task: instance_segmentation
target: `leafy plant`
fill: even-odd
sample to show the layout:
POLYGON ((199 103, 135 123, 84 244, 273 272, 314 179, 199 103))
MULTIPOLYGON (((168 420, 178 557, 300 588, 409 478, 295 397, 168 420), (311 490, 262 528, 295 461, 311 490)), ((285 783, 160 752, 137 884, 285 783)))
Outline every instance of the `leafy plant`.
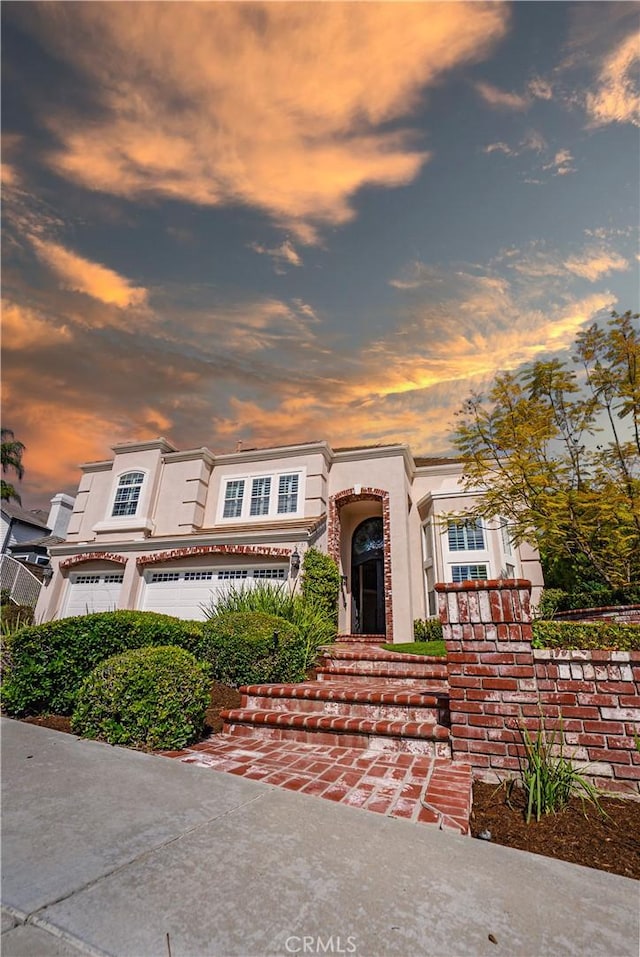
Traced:
POLYGON ((12 638, 11 665, 3 682, 3 704, 9 714, 17 716, 29 714, 53 713, 67 715, 73 711, 77 691, 84 678, 104 659, 129 649, 152 645, 177 645, 193 650, 201 638, 202 624, 150 612, 132 611, 113 611, 68 618, 20 629, 12 638))
POLYGON ((328 617, 323 609, 317 605, 306 600, 304 595, 292 594, 284 583, 278 585, 260 582, 251 588, 236 588, 232 586, 226 591, 202 607, 207 618, 213 618, 231 612, 261 612, 279 617, 291 623, 300 634, 305 650, 305 671, 315 663, 320 647, 335 641, 336 625, 332 618, 328 617))
MULTIPOLYGON (((524 789, 526 799, 525 822, 529 824, 533 816, 539 822, 543 814, 555 813, 565 808, 573 796, 579 797, 583 805, 587 802, 595 806, 601 814, 605 813, 600 805, 598 789, 582 774, 564 754, 564 742, 562 727, 547 734, 542 717, 534 738, 524 724, 519 726, 525 754, 519 757, 521 783, 524 789)), ((517 782, 510 781, 508 793, 509 799, 517 782)))
POLYGON ((84 681, 79 689, 71 723, 73 731, 87 738, 100 738, 111 744, 153 749, 179 749, 191 742, 201 731, 210 695, 210 682, 205 670, 188 651, 172 646, 160 646, 134 649, 109 658, 98 665, 84 681))
POLYGON ((8 635, 13 634, 22 628, 33 624, 34 611, 32 607, 28 605, 19 605, 11 603, 11 604, 2 605, 0 609, 0 630, 2 635, 8 635))
POLYGON ((404 654, 412 654, 420 656, 446 656, 446 646, 444 640, 439 639, 428 641, 417 641, 408 643, 388 644, 383 644, 382 648, 386 650, 404 654))
POLYGON ((338 618, 338 600, 340 584, 340 578, 338 565, 331 557, 311 547, 305 553, 303 561, 302 594, 305 603, 318 609, 333 625, 337 630, 338 618))
POLYGON ((205 624, 198 655, 209 664, 213 678, 226 684, 238 687, 244 685, 271 682, 297 682, 304 679, 307 665, 307 650, 305 642, 295 625, 281 617, 261 611, 229 611, 210 619, 205 624))
POLYGON ((603 650, 640 650, 640 625, 605 621, 593 622, 548 621, 537 620, 532 623, 533 639, 531 645, 535 648, 586 649, 603 650))
POLYGON ((414 637, 416 641, 423 642, 442 640, 443 636, 442 623, 436 618, 425 619, 427 620, 419 619, 414 620, 414 637))

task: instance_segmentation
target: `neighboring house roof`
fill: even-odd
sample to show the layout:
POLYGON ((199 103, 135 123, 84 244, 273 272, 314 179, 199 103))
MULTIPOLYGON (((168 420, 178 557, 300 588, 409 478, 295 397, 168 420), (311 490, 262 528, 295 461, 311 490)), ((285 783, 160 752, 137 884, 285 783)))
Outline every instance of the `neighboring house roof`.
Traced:
POLYGON ((47 523, 48 517, 47 513, 39 509, 27 510, 13 502, 4 500, 2 503, 1 509, 10 519, 34 526, 36 528, 41 528, 48 531, 48 527, 47 523))
POLYGON ((39 546, 46 548, 51 545, 59 544, 65 541, 65 539, 59 536, 53 535, 47 535, 42 537, 36 538, 26 541, 15 543, 9 547, 12 551, 32 548, 39 546))

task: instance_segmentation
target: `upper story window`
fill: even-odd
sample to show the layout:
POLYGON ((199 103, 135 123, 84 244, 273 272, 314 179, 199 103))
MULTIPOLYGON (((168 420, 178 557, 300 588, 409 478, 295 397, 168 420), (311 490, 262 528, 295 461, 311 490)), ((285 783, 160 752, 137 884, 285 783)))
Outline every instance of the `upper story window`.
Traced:
POLYGON ((486 564, 471 564, 469 565, 454 565, 451 567, 452 575, 452 580, 455 584, 470 580, 488 580, 488 569, 486 564))
POLYGON ((244 488, 245 484, 244 480, 233 480, 227 482, 225 493, 225 497, 223 515, 224 518, 236 518, 241 516, 244 494, 244 488))
POLYGON ((509 527, 506 519, 502 519, 500 525, 502 542, 504 553, 509 556, 513 554, 513 549, 511 539, 509 533, 509 527))
POLYGON ((451 521, 448 524, 448 543, 450 551, 482 550, 485 548, 483 528, 480 519, 459 522, 451 521))
POLYGON ((281 475, 279 479, 278 506, 278 514, 296 512, 298 507, 298 500, 299 478, 298 474, 292 474, 288 475, 281 475))
POLYGON ((271 484, 271 477, 253 478, 252 483, 250 514, 252 516, 267 515, 269 511, 271 484))
POLYGON ((122 475, 120 477, 113 505, 112 516, 131 516, 136 514, 139 499, 144 477, 144 472, 130 472, 122 475))
POLYGON ((241 478, 230 478, 223 483, 222 504, 219 515, 222 520, 233 519, 241 521, 249 521, 255 518, 275 518, 281 515, 294 516, 300 514, 302 494, 302 471, 287 473, 278 473, 267 475, 246 476, 241 478))

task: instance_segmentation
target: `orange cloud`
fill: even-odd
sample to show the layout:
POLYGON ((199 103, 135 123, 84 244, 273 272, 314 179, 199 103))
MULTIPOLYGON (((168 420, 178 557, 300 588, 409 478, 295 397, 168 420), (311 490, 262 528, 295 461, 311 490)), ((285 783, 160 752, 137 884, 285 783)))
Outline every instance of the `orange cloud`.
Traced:
POLYGON ((587 94, 586 107, 593 125, 598 126, 614 122, 631 123, 640 127, 640 94, 637 81, 638 73, 636 65, 640 57, 640 32, 635 32, 628 36, 605 58, 598 78, 596 90, 587 94))
POLYGON ((512 92, 505 91, 487 82, 476 82, 475 89, 484 101, 489 105, 496 108, 517 111, 524 111, 530 106, 530 100, 528 97, 512 92))
POLYGON ((62 281, 64 286, 74 291, 83 293, 107 305, 115 305, 120 309, 145 305, 147 298, 147 290, 141 287, 135 287, 128 280, 109 268, 85 259, 55 243, 31 236, 31 242, 37 255, 62 281))
POLYGON ((607 275, 614 271, 623 271, 629 268, 630 264, 623 256, 605 249, 589 249, 581 257, 575 256, 565 261, 564 266, 572 273, 593 282, 602 276, 607 275))
POLYGON ((453 68, 482 59, 506 31, 510 8, 497 2, 406 4, 383 3, 245 4, 185 3, 42 5, 39 39, 82 70, 100 107, 88 117, 56 113, 47 118, 61 145, 48 158, 54 170, 87 188, 129 197, 157 195, 205 205, 240 202, 265 210, 280 224, 289 225, 302 242, 314 241, 317 225, 343 223, 353 216, 352 196, 365 185, 398 186, 413 180, 429 157, 410 129, 396 129, 418 107, 424 92, 453 68), (395 123, 394 131, 380 125, 395 123))
POLYGON ((2 301, 2 331, 3 347, 6 351, 27 349, 49 343, 54 339, 61 341, 70 341, 72 337, 67 325, 57 326, 46 320, 34 310, 7 300, 2 301))

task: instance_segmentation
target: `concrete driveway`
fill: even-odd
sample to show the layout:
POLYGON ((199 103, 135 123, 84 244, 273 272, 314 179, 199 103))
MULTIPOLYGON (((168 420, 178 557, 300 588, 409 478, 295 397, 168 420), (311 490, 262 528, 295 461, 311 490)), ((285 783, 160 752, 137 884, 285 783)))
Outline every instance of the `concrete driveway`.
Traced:
POLYGON ((639 882, 442 832, 164 758, 120 749, 5 719, 2 723, 2 957, 69 957, 84 954, 117 957, 217 957, 305 954, 353 954, 357 957, 491 955, 637 957, 639 942, 639 882))

